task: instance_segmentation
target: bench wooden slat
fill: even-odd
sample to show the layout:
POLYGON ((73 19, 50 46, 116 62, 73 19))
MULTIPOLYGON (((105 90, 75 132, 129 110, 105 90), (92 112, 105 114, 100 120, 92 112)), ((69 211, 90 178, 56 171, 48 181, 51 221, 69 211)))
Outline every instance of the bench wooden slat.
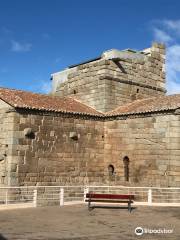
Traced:
MULTIPOLYGON (((94 202, 114 203, 127 203, 129 212, 131 212, 132 208, 131 207, 131 203, 133 203, 134 197, 134 195, 130 194, 111 194, 95 193, 91 192, 86 194, 86 198, 85 201, 88 202, 88 209, 91 210, 92 208, 91 203, 94 202)), ((94 209, 94 206, 93 207, 94 209)))
POLYGON ((85 202, 96 202, 111 203, 130 203, 128 202, 133 203, 133 201, 129 200, 131 201, 119 200, 115 200, 101 199, 86 199, 85 202))
POLYGON ((132 199, 132 200, 134 199, 134 195, 126 194, 128 195, 120 194, 101 194, 91 193, 87 193, 86 196, 86 198, 89 198, 94 199, 92 198, 101 199, 132 199))

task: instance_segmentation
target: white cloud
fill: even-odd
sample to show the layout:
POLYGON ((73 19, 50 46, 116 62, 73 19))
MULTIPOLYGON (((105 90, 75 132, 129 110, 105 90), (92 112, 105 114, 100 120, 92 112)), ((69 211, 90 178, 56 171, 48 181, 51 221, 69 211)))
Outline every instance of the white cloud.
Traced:
POLYGON ((167 93, 170 94, 180 93, 180 37, 180 20, 163 20, 155 23, 152 30, 153 30, 154 40, 157 41, 165 43, 167 48, 166 61, 166 79, 167 83, 166 85, 167 89, 167 93))
POLYGON ((40 84, 43 84, 41 86, 41 90, 42 92, 47 94, 48 93, 51 91, 51 81, 46 82, 48 81, 44 81, 40 84))
POLYGON ((12 40, 11 43, 11 51, 16 52, 27 52, 31 50, 32 46, 32 44, 28 43, 22 43, 12 40))
POLYGON ((163 23, 165 27, 169 29, 177 32, 180 33, 180 20, 164 20, 163 23))
POLYGON ((174 45, 172 45, 167 47, 167 57, 166 64, 167 80, 167 84, 168 94, 180 93, 180 45, 178 44, 174 45))
POLYGON ((155 28, 153 29, 154 33, 154 38, 155 40, 160 42, 167 43, 173 40, 171 36, 166 33, 166 32, 161 30, 157 28, 155 28))
POLYGON ((178 44, 176 45, 172 45, 167 48, 167 62, 168 68, 174 71, 179 72, 180 72, 180 45, 178 44))
POLYGON ((34 76, 33 80, 27 80, 27 87, 28 91, 39 93, 42 93, 47 94, 51 92, 51 87, 52 81, 49 79, 43 79, 45 78, 41 75, 38 75, 34 76))
POLYGON ((173 94, 180 94, 180 83, 173 81, 168 81, 167 83, 168 95, 173 94))
POLYGON ((51 92, 51 83, 50 79, 49 81, 41 80, 43 81, 31 81, 31 83, 28 87, 28 89, 27 87, 28 91, 39 93, 48 94, 51 92))

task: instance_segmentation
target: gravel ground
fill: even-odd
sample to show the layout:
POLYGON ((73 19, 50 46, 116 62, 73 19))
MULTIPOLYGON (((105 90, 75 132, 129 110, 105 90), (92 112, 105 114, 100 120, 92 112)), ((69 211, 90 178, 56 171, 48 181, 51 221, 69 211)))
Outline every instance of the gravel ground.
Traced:
POLYGON ((10 210, 0 210, 0 239, 5 240, 23 240, 67 240, 73 239, 74 240, 108 240, 151 239, 158 240, 161 239, 173 239, 180 240, 180 208, 176 207, 145 207, 139 206, 130 213, 124 208, 101 208, 103 207, 96 208, 89 212, 85 205, 73 205, 75 206, 53 207, 45 207, 10 210), (173 230, 173 233, 145 233, 138 237, 135 233, 135 227, 140 227, 148 229, 160 229, 173 230))

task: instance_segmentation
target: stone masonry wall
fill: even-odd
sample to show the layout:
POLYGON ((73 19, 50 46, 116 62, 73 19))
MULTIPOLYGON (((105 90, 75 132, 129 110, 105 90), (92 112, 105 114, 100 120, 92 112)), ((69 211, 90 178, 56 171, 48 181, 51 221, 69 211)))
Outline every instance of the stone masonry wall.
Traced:
POLYGON ((13 139, 14 131, 14 115, 16 114, 13 109, 13 108, 1 100, 0 101, 0 133, 1 131, 0 138, 0 186, 4 186, 11 185, 11 184, 16 178, 16 164, 14 164, 14 160, 12 160, 12 147, 14 143, 14 137, 13 139))
POLYGON ((16 133, 16 138, 17 145, 13 145, 13 151, 14 157, 19 159, 17 170, 17 176, 18 184, 23 185, 34 185, 87 184, 115 184, 145 186, 159 186, 163 187, 174 186, 179 186, 180 182, 180 149, 180 115, 166 114, 162 115, 154 115, 143 117, 129 118, 103 122, 99 120, 60 116, 33 114, 21 114, 16 115, 16 122, 19 122, 19 129, 16 133), (130 161, 129 167, 130 181, 126 182, 124 179, 124 169, 123 158, 127 155, 130 161), (25 129, 32 129, 35 135, 32 139, 28 138, 24 136, 25 129), (115 168, 115 174, 111 178, 108 174, 108 167, 111 163, 115 168), (79 139, 72 139, 76 137, 79 139))
POLYGON ((1 123, 1 144, 0 148, 1 156, 5 157, 0 162, 0 172, 1 182, 0 186, 11 185, 57 185, 66 184, 70 185, 83 184, 109 184, 147 186, 159 186, 164 187, 180 185, 180 115, 167 113, 156 115, 130 117, 118 120, 110 119, 104 121, 87 117, 49 114, 38 112, 23 111, 16 112, 8 105, 1 103, 0 119, 1 123), (127 155, 130 161, 129 166, 130 175, 129 182, 126 182, 124 178, 124 167, 123 158, 127 155), (111 178, 108 174, 108 167, 111 163, 115 169, 115 173, 111 178), (29 136, 25 135, 28 131, 32 132, 29 136))
POLYGON ((104 148, 105 160, 104 160, 106 167, 111 163, 115 168, 115 172, 114 181, 124 185, 151 186, 159 186, 163 187, 175 186, 180 187, 180 115, 165 115, 154 115, 143 117, 131 118, 105 122, 105 144, 104 148), (129 182, 126 182, 124 178, 124 165, 123 160, 126 155, 129 159, 129 173, 130 177, 129 182))
POLYGON ((41 112, 21 111, 16 112, 12 107, 0 100, 0 128, 1 132, 0 141, 0 186, 25 185, 32 185, 89 184, 115 184, 144 186, 179 187, 180 183, 180 115, 178 110, 174 113, 166 112, 159 114, 154 114, 134 116, 117 119, 106 119, 105 121, 88 117, 83 117, 72 115, 57 115, 53 113, 49 114, 41 112), (124 178, 124 165, 123 160, 126 155, 130 159, 129 167, 130 181, 126 182, 124 178), (108 167, 111 163, 115 168, 115 174, 110 178, 108 174, 108 167), (26 134, 30 131, 30 135, 26 134))
POLYGON ((105 99, 106 103, 104 111, 105 112, 112 110, 119 106, 133 101, 133 100, 164 95, 165 91, 165 74, 163 68, 165 61, 165 50, 163 45, 154 44, 151 49, 151 55, 145 57, 141 59, 123 59, 116 61, 110 60, 106 70, 104 70, 104 75, 99 78, 105 81, 106 84, 105 89, 105 99))
POLYGON ((103 69, 107 69, 107 65, 109 64, 109 60, 98 60, 98 61, 87 64, 82 65, 77 67, 77 71, 68 75, 68 80, 60 84, 57 89, 55 94, 59 96, 70 96, 81 101, 82 102, 98 110, 102 110, 105 109, 105 91, 106 81, 99 78, 104 74, 101 72, 105 70, 103 69))
POLYGON ((149 55, 141 54, 142 58, 125 58, 114 60, 107 60, 102 58, 96 61, 77 66, 76 71, 68 74, 68 80, 58 85, 55 94, 61 96, 67 96, 67 95, 80 100, 86 104, 100 111, 105 112, 109 111, 119 106, 139 98, 145 98, 155 96, 164 95, 165 91, 165 75, 164 71, 165 55, 165 49, 164 45, 155 43, 152 47, 149 55))
POLYGON ((75 118, 75 116, 58 116, 51 114, 49 115, 37 113, 19 113, 16 117, 16 121, 19 121, 19 128, 17 134, 17 144, 14 148, 14 156, 19 157, 18 170, 18 185, 56 185, 67 184, 71 185, 76 184, 98 183, 103 181, 104 173, 104 123, 101 121, 91 119, 75 118), (27 131, 32 130, 32 134, 28 137, 24 135, 27 131))

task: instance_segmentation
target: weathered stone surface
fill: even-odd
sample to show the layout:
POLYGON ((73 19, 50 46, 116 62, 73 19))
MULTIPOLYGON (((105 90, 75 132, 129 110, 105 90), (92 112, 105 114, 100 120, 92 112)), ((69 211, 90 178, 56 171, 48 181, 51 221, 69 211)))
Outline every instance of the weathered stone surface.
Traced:
POLYGON ((105 137, 104 156, 105 154, 104 165, 113 164, 117 175, 121 177, 122 183, 124 178, 123 165, 123 157, 128 156, 130 161, 129 166, 130 184, 153 186, 177 186, 178 184, 179 173, 180 155, 180 132, 176 131, 175 126, 179 129, 177 124, 172 124, 172 122, 179 122, 179 118, 174 115, 162 115, 158 116, 154 116, 145 118, 140 117, 135 119, 118 120, 109 122, 105 122, 105 137), (175 170, 169 172, 169 168, 175 170), (126 131, 122 131, 122 129, 126 129, 126 131), (175 137, 173 137, 173 133, 175 133, 175 137), (173 180, 170 176, 174 176, 173 180))
POLYGON ((4 145, 1 144, 1 152, 6 155, 4 160, 0 162, 1 185, 5 184, 16 185, 33 185, 88 184, 112 184, 158 186, 178 186, 179 181, 180 153, 180 133, 178 123, 180 120, 178 115, 154 115, 146 117, 133 117, 125 119, 109 121, 102 121, 90 119, 66 117, 66 115, 62 116, 57 116, 53 114, 47 115, 38 115, 31 112, 27 112, 28 115, 20 113, 14 113, 14 118, 19 124, 16 130, 12 125, 5 125, 4 131, 10 134, 4 134, 4 145), (24 129, 30 128, 34 129, 34 122, 38 122, 38 128, 36 125, 35 138, 29 138, 24 135, 24 129), (129 159, 129 182, 125 181, 124 163, 123 160, 126 155, 129 159), (115 174, 112 179, 108 174, 108 166, 113 165, 115 170, 115 174), (71 138, 72 133, 76 134, 78 138, 71 138), (9 165, 6 164, 8 159, 9 165))
MULTIPOLYGON (((14 109, 4 102, 0 100, 0 128, 1 132, 0 139, 0 186, 15 185, 63 185, 106 184, 154 186, 180 186, 180 118, 177 109, 175 113, 168 111, 155 114, 151 113, 127 116, 126 117, 96 118, 91 116, 60 114, 52 112, 14 109), (108 166, 113 164, 114 170, 112 176, 109 175, 108 166), (129 174, 129 181, 124 177, 129 174)), ((72 96, 97 109, 104 112, 111 110, 118 106, 132 101, 138 98, 145 98, 164 94, 163 90, 165 82, 165 77, 163 72, 165 48, 160 44, 153 44, 149 54, 138 53, 138 57, 130 58, 132 53, 123 53, 124 59, 102 59, 77 66, 71 72, 65 71, 61 76, 67 80, 54 86, 57 95, 64 96, 72 96)), ((59 80, 57 73, 54 80, 59 80)))
MULTIPOLYGON (((34 181, 38 184, 74 184, 79 183, 79 179, 81 179, 81 184, 87 183, 87 174, 89 177, 88 183, 93 176, 93 181, 99 182, 99 174, 101 175, 104 170, 103 162, 104 152, 104 140, 102 136, 104 132, 104 123, 96 121, 81 119, 77 119, 54 116, 39 116, 31 114, 29 117, 38 121, 39 124, 38 129, 35 133, 35 139, 23 138, 23 147, 25 151, 18 145, 16 150, 19 150, 19 156, 24 155, 24 164, 19 167, 18 172, 18 176, 19 184, 29 184, 34 181), (72 133, 76 133, 77 138, 71 137, 72 133), (42 172, 41 178, 39 178, 39 173, 42 172), (93 174, 96 168, 96 176, 93 174), (99 153, 101 150, 102 154, 99 153)), ((19 132, 24 132, 24 129, 29 128, 33 129, 33 121, 29 122, 29 118, 24 118, 23 114, 19 114, 20 122, 23 122, 19 126, 19 132)))
POLYGON ((57 72, 53 77, 53 86, 55 86, 52 93, 61 96, 65 96, 69 95, 100 111, 105 112, 109 111, 119 106, 137 99, 146 98, 152 96, 164 95, 165 85, 164 67, 165 50, 161 44, 154 43, 148 56, 141 53, 136 53, 113 50, 105 52, 103 57, 107 58, 108 54, 115 56, 120 54, 121 58, 114 59, 114 57, 104 60, 102 55, 101 59, 74 67, 74 72, 72 73, 72 67, 69 71, 68 80, 62 83, 62 72, 59 73, 59 79, 57 72))

